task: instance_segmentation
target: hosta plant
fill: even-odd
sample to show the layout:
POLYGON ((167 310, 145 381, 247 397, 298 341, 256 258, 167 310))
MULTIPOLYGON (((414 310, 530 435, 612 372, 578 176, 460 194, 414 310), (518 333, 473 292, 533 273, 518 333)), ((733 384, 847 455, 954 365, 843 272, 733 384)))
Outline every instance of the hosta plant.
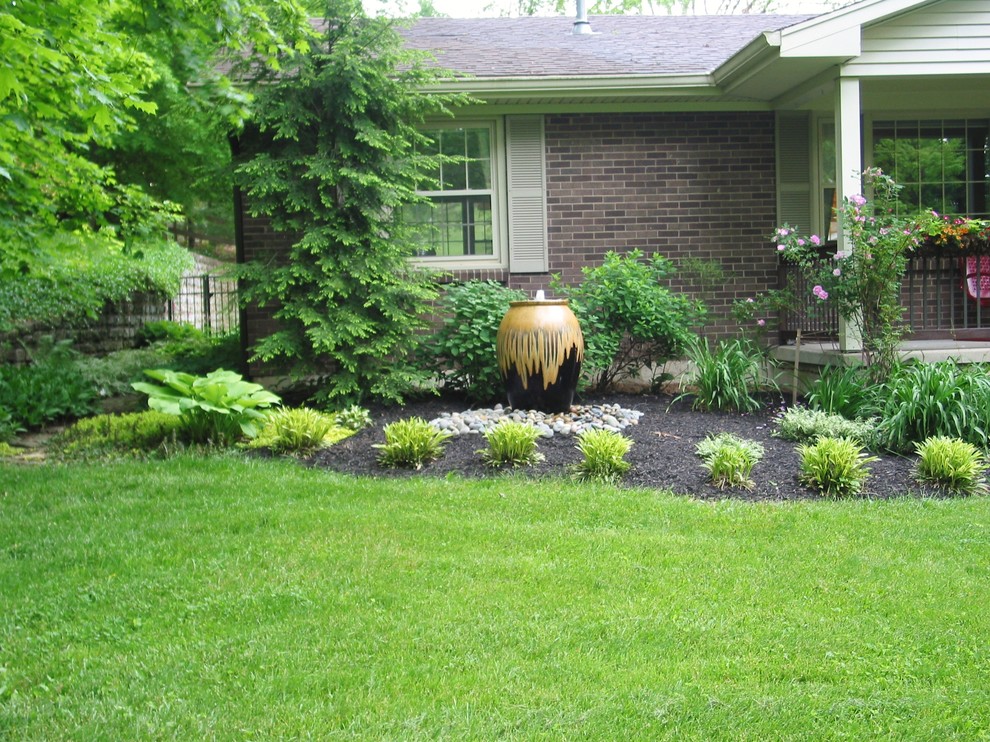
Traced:
POLYGON ((581 461, 574 466, 575 475, 580 479, 613 482, 621 478, 629 469, 631 464, 624 459, 632 447, 633 441, 616 432, 602 429, 590 429, 579 434, 577 446, 583 457, 581 461))
POLYGON ((709 435, 697 445, 696 452, 702 460, 702 466, 707 470, 712 481, 719 488, 733 487, 752 488, 753 484, 751 477, 752 470, 764 455, 764 447, 758 442, 741 438, 730 433, 721 433, 716 435, 709 435))
POLYGON ((239 374, 221 369, 200 377, 186 373, 163 369, 145 371, 146 375, 162 383, 135 382, 131 386, 136 390, 148 394, 148 404, 151 409, 180 417, 187 439, 193 443, 232 444, 242 436, 252 438, 257 435, 269 408, 280 403, 280 398, 260 385, 243 380, 239 374))
POLYGON ((344 409, 333 413, 336 424, 341 427, 357 432, 371 424, 371 416, 368 410, 357 405, 352 405, 344 409))
POLYGON ((421 469, 423 465, 439 458, 443 452, 443 445, 452 437, 450 433, 436 429, 431 424, 419 417, 412 417, 387 424, 384 428, 385 443, 374 445, 380 450, 379 461, 382 465, 391 468, 406 468, 421 469))
POLYGON ((304 407, 296 408, 283 407, 273 411, 268 415, 260 432, 247 446, 254 448, 266 448, 277 453, 306 454, 324 446, 331 445, 352 435, 354 431, 339 425, 335 416, 304 407))
POLYGON ((537 450, 537 440, 541 435, 540 430, 532 425, 512 420, 503 420, 483 434, 488 447, 478 451, 487 465, 494 467, 509 465, 514 466, 531 465, 540 461, 545 457, 537 450))
POLYGON ((985 478, 988 462, 985 456, 973 445, 960 439, 943 436, 933 436, 915 445, 918 457, 915 468, 916 475, 919 480, 961 494, 985 494, 988 490, 985 478))
POLYGON ((799 478, 801 482, 818 490, 821 494, 831 497, 845 497, 859 494, 870 473, 867 465, 878 460, 876 456, 870 456, 865 453, 860 443, 850 438, 822 437, 813 443, 801 445, 797 449, 800 459, 800 471, 799 478))

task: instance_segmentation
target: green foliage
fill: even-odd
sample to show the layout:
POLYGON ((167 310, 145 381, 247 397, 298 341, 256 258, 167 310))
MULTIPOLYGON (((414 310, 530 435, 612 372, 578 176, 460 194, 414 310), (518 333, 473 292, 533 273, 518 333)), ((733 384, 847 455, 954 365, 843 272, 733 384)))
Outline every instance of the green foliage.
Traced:
POLYGON ((778 427, 774 435, 783 439, 801 442, 812 442, 821 437, 853 439, 865 446, 871 446, 876 438, 875 421, 850 420, 840 415, 798 406, 790 408, 776 418, 778 427))
POLYGON ((617 482, 632 466, 625 458, 633 444, 632 440, 616 432, 602 429, 588 429, 578 435, 577 449, 582 453, 582 460, 573 466, 577 479, 605 482, 617 482))
POLYGON ((860 366, 827 366, 821 370, 819 377, 809 385, 805 400, 810 408, 839 415, 851 420, 868 418, 875 414, 879 401, 877 396, 878 386, 872 383, 868 371, 860 366))
POLYGON ((544 459, 543 455, 537 451, 537 441, 541 434, 535 426, 514 420, 503 420, 483 434, 488 447, 478 451, 487 465, 493 467, 508 465, 514 466, 532 465, 544 459))
POLYGON ((144 371, 146 375, 163 383, 134 382, 131 387, 150 396, 148 402, 152 409, 180 417, 183 429, 188 440, 194 443, 212 443, 218 445, 230 445, 243 435, 252 438, 256 436, 268 408, 279 403, 279 397, 265 390, 261 385, 245 381, 239 374, 221 369, 200 378, 189 373, 161 369, 144 371))
POLYGON ((463 392, 471 399, 477 401, 490 401, 502 393, 503 385, 496 358, 496 337, 499 326, 512 301, 518 301, 527 298, 522 291, 510 289, 493 281, 470 281, 445 287, 438 305, 438 313, 444 317, 443 324, 422 344, 420 365, 433 370, 440 383, 448 389, 463 392))
POLYGON ((3 279, 4 290, 0 294, 0 331, 25 326, 56 327, 79 326, 96 317, 106 304, 124 301, 136 292, 148 292, 170 297, 178 292, 180 275, 193 263, 189 252, 174 243, 158 240, 142 243, 140 250, 125 252, 120 243, 108 234, 83 230, 74 234, 60 233, 34 242, 36 255, 32 270, 26 273, 13 273, 3 279))
POLYGON ((366 427, 371 424, 371 417, 369 411, 356 405, 352 405, 342 410, 333 413, 336 424, 352 431, 356 432, 366 427))
POLYGON ((750 476, 754 467, 764 455, 764 447, 758 442, 741 438, 730 433, 722 433, 710 435, 697 444, 696 452, 714 484, 720 488, 732 487, 753 488, 753 483, 750 476))
MULTIPOLYGON (((16 421, 10 411, 5 409, 0 404, 0 444, 7 444, 18 434, 25 431, 25 428, 16 421)), ((2 374, 2 368, 0 368, 0 374, 2 374)))
POLYGON ((816 489, 823 495, 831 497, 843 497, 859 494, 870 473, 867 465, 877 460, 877 457, 869 456, 864 452, 860 443, 850 438, 820 437, 813 443, 800 445, 797 449, 800 459, 800 471, 799 478, 803 483, 816 489))
POLYGON ((313 40, 312 51, 288 59, 281 73, 264 77, 257 89, 257 112, 247 144, 262 142, 261 149, 239 166, 238 175, 253 214, 270 217, 274 229, 294 236, 294 244, 277 260, 259 260, 245 266, 246 301, 273 308, 280 327, 254 347, 255 359, 287 362, 296 376, 326 372, 328 385, 320 396, 334 402, 374 397, 400 401, 424 376, 410 361, 436 290, 431 276, 413 266, 414 243, 399 214, 405 204, 425 200, 415 194, 426 172, 439 165, 438 156, 426 153, 426 139, 417 127, 430 115, 442 114, 448 105, 463 101, 462 97, 422 93, 422 88, 440 75, 419 64, 422 58, 402 51, 401 38, 388 20, 366 18, 356 0, 329 0, 321 38, 313 40))
POLYGON ((142 458, 153 454, 164 455, 181 449, 184 432, 179 417, 152 410, 120 415, 99 415, 78 421, 52 438, 49 444, 49 455, 58 460, 69 461, 98 460, 121 458, 142 458))
MULTIPOLYGON (((682 383, 691 388, 695 397, 693 409, 748 412, 758 410, 762 404, 753 395, 762 389, 777 387, 771 379, 765 378, 764 370, 770 362, 757 346, 743 339, 719 340, 713 350, 706 339, 696 338, 687 345, 687 356, 693 365, 684 375, 682 383)), ((689 396, 689 392, 683 392, 678 398, 689 396)))
POLYGON ((50 422, 81 417, 93 411, 95 404, 95 391, 77 367, 77 354, 71 348, 71 341, 54 342, 49 339, 49 343, 36 352, 33 362, 27 366, 0 366, 0 417, 6 421, 0 423, 0 428, 6 431, 4 438, 21 429, 36 429, 50 422))
POLYGON ((319 448, 331 445, 352 435, 353 431, 338 425, 335 416, 307 408, 292 408, 282 407, 268 414, 258 435, 247 444, 251 448, 266 448, 278 453, 301 455, 308 454, 319 448))
MULTIPOLYGON (((822 261, 819 254, 822 241, 818 235, 800 236, 788 225, 779 226, 772 237, 779 253, 787 260, 798 266, 812 290, 814 302, 832 301, 862 339, 864 359, 874 382, 884 379, 896 362, 898 345, 903 332, 902 318, 903 308, 900 298, 902 280, 907 267, 907 253, 920 239, 912 219, 897 216, 896 209, 898 186, 878 169, 869 169, 863 172, 864 192, 872 191, 872 201, 858 194, 846 198, 840 208, 840 223, 851 250, 837 252, 832 261, 822 261)), ((793 308, 800 316, 807 305, 809 297, 798 296, 793 308)))
MULTIPOLYGON (((99 357, 91 356, 79 357, 78 364, 80 371, 101 397, 122 396, 133 393, 132 382, 143 380, 143 371, 148 368, 170 369, 195 374, 204 374, 213 369, 237 367, 240 363, 240 341, 237 332, 219 336, 207 336, 196 328, 190 327, 188 334, 173 340, 156 340, 146 347, 123 349, 99 357)), ((162 323, 172 325, 176 323, 162 323)))
MULTIPOLYGON (((43 262, 38 241, 87 229, 108 232, 128 250, 160 234, 175 217, 175 206, 164 199, 174 195, 190 203, 188 183, 202 182, 203 155, 222 153, 225 131, 219 124, 242 120, 248 98, 234 87, 225 71, 236 70, 240 51, 251 45, 257 59, 287 53, 307 21, 297 0, 248 0, 190 3, 131 0, 18 0, 0 6, 0 185, 0 271, 5 279, 15 274, 34 272, 43 262), (236 64, 218 64, 221 48, 236 64), (161 124, 160 131, 149 131, 149 121, 161 124), (192 100, 202 103, 195 115, 192 100)), ((224 160, 213 157, 210 164, 222 164, 224 160)))
POLYGON ((451 437, 450 433, 438 430, 421 418, 413 417, 384 425, 385 443, 374 445, 380 449, 379 460, 382 465, 391 468, 406 468, 421 469, 423 465, 441 457, 445 443, 451 437))
POLYGON ((598 391, 606 391, 620 380, 637 377, 645 368, 657 376, 667 361, 680 356, 692 338, 691 327, 700 323, 704 314, 703 305, 671 291, 662 284, 674 273, 673 262, 658 254, 646 258, 640 250, 633 250, 624 256, 610 250, 600 266, 582 268, 582 282, 576 286, 564 285, 558 275, 552 278, 551 287, 567 298, 580 323, 585 341, 584 367, 591 375, 591 386, 598 391))
POLYGON ((980 447, 986 447, 990 428, 990 377, 987 366, 980 364, 960 365, 951 360, 935 363, 911 363, 895 368, 894 372, 878 390, 878 398, 882 401, 878 434, 880 444, 894 451, 905 452, 911 450, 912 444, 933 436, 958 438, 980 447))
POLYGON ((985 479, 988 462, 985 456, 973 445, 960 439, 941 436, 934 436, 914 445, 919 458, 916 464, 916 475, 919 480, 962 494, 986 494, 988 489, 985 479))

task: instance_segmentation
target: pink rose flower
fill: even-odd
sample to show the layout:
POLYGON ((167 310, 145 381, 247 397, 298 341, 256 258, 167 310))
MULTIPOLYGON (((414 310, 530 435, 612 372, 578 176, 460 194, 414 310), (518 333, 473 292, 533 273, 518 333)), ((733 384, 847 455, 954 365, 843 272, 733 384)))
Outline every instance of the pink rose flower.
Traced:
POLYGON ((760 319, 757 321, 757 325, 761 327, 765 326, 766 322, 764 319, 760 319))

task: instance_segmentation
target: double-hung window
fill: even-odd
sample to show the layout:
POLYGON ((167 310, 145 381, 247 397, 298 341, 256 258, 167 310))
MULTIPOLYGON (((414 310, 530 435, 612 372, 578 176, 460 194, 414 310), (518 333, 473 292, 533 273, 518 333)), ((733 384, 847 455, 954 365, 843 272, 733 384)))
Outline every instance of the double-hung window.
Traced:
POLYGON ((440 267, 468 268, 500 266, 504 264, 503 233, 500 214, 501 173, 497 156, 500 128, 495 121, 485 122, 465 122, 447 126, 438 126, 423 131, 429 140, 429 153, 441 155, 442 161, 434 172, 428 173, 430 183, 420 193, 430 201, 405 207, 404 222, 412 228, 417 244, 417 255, 426 263, 440 267))

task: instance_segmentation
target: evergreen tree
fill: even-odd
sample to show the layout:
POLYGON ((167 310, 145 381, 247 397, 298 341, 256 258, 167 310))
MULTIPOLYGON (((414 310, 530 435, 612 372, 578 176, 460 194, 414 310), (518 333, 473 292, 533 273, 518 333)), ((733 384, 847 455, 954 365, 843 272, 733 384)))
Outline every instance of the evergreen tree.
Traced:
POLYGON ((440 74, 404 50, 393 21, 366 18, 357 0, 328 0, 319 39, 310 42, 311 52, 288 59, 278 75, 266 77, 257 90, 256 116, 243 141, 256 141, 254 154, 237 169, 251 214, 268 216, 274 228, 294 237, 290 251, 245 266, 246 300, 271 309, 281 328, 256 344, 254 359, 287 362, 296 375, 326 374, 327 384, 321 396, 336 403, 373 397, 400 400, 421 377, 410 360, 436 288, 431 276, 411 265, 412 245, 400 218, 403 206, 419 199, 414 192, 435 162, 417 128, 428 116, 440 114, 463 100, 456 96, 424 94, 421 89, 440 74))

